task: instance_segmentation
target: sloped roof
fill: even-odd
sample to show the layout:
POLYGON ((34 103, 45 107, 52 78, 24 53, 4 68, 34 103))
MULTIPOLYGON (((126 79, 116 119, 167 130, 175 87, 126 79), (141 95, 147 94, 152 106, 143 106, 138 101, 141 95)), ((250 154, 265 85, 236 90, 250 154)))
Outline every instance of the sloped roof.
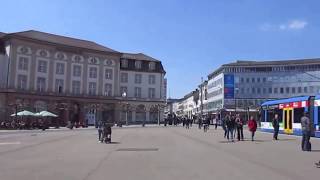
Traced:
POLYGON ((121 58, 129 59, 142 60, 151 61, 160 62, 160 61, 149 56, 142 53, 136 53, 138 54, 130 53, 123 53, 121 58))
POLYGON ((69 46, 82 48, 99 51, 106 52, 119 53, 119 52, 91 41, 83 40, 69 37, 52 34, 33 30, 28 30, 30 31, 25 31, 7 34, 7 35, 11 35, 15 36, 28 38, 41 41, 69 46))
POLYGON ((0 32, 0 38, 4 36, 5 34, 6 36, 6 33, 0 32))

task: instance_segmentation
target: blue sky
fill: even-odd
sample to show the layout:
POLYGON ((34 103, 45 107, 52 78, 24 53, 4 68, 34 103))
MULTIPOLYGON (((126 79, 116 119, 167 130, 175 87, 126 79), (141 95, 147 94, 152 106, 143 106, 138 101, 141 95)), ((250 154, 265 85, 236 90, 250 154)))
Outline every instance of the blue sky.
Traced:
POLYGON ((211 72, 222 64, 238 60, 270 60, 308 58, 320 57, 320 10, 319 12, 320 2, 316 0, 200 0, 92 0, 88 1, 74 0, 25 0, 17 1, 12 0, 1 2, 0 32, 14 32, 32 29, 94 41, 119 51, 128 52, 142 52, 162 61, 167 72, 168 84, 168 93, 171 97, 178 98, 195 89, 201 81, 201 77, 205 77, 211 72))

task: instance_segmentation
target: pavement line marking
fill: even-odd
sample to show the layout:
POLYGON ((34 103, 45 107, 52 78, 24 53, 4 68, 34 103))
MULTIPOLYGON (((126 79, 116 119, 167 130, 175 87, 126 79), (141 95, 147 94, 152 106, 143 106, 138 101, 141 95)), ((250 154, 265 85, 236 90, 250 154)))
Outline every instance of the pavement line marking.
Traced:
POLYGON ((0 142, 0 145, 19 145, 22 143, 20 142, 0 142))

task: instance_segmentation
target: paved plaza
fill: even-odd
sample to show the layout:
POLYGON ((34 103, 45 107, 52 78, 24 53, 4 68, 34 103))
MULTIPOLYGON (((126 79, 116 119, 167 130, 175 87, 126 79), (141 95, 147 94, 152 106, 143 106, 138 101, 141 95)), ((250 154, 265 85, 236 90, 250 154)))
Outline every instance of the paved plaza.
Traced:
MULTIPOLYGON (((311 139, 313 147, 313 152, 301 152, 300 147, 300 137, 295 136, 281 135, 279 141, 272 141, 272 134, 257 132, 256 137, 256 142, 247 141, 230 143, 224 139, 222 130, 215 130, 211 129, 206 133, 194 127, 188 130, 181 127, 130 127, 113 129, 113 144, 102 144, 97 142, 97 133, 95 129, 85 129, 46 131, 0 132, 0 180, 97 180, 103 179, 124 180, 201 180, 218 180, 229 179, 248 180, 271 179, 284 180, 319 179, 320 168, 316 168, 314 163, 320 160, 320 139, 311 139)), ((245 137, 250 136, 246 131, 245 137)))

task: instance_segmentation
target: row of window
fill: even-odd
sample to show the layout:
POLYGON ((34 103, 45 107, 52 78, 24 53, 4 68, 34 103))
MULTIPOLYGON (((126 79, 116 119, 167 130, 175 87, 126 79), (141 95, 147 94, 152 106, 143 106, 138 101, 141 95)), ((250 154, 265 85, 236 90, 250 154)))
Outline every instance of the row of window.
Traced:
POLYGON ((245 83, 244 82, 248 83, 252 82, 253 83, 257 82, 258 83, 264 83, 268 80, 267 79, 266 77, 259 78, 261 77, 254 78, 256 77, 248 78, 243 78, 243 76, 240 80, 241 83, 245 83))
MULTIPOLYGON (((124 68, 128 68, 128 60, 126 59, 122 59, 121 62, 121 67, 124 68)), ((142 61, 136 60, 135 63, 135 68, 138 69, 142 69, 142 61)), ((155 62, 149 62, 148 65, 149 70, 155 70, 156 66, 155 62)))
POLYGON ((218 79, 209 84, 208 85, 208 89, 210 89, 217 86, 222 86, 223 82, 222 78, 218 79))
MULTIPOLYGON (((46 90, 47 83, 46 82, 46 78, 40 77, 37 78, 36 86, 36 90, 40 92, 45 92, 46 90)), ((25 75, 18 75, 18 89, 22 90, 26 90, 27 88, 27 76, 25 75)), ((81 82, 76 80, 72 81, 72 94, 76 94, 77 95, 81 94, 81 82)), ((64 90, 64 80, 62 79, 56 79, 55 82, 55 92, 62 93, 64 90)), ((97 83, 95 82, 89 82, 88 87, 88 94, 91 95, 96 95, 97 91, 97 83)), ((112 96, 112 84, 108 83, 107 82, 104 86, 104 95, 107 96, 112 96)), ((141 95, 142 88, 140 87, 135 87, 134 96, 134 97, 139 98, 143 97, 141 95)), ((155 88, 149 88, 148 91, 148 97, 152 99, 156 97, 155 92, 156 92, 155 88)), ((121 94, 125 92, 127 93, 127 89, 128 90, 126 86, 122 86, 121 88, 120 86, 120 92, 121 94)))
MULTIPOLYGON (((140 98, 142 97, 141 92, 142 92, 142 88, 140 87, 135 87, 134 90, 134 97, 136 98, 140 98)), ((156 96, 156 92, 155 88, 148 88, 148 98, 154 99, 156 96)), ((120 88, 120 92, 121 94, 126 93, 127 95, 128 88, 125 86, 121 86, 120 88)))
MULTIPOLYGON (((128 73, 121 73, 120 78, 121 83, 128 83, 128 73)), ((135 74, 135 83, 137 84, 141 84, 142 82, 142 76, 143 78, 142 74, 135 74)), ((154 75, 149 75, 148 78, 148 83, 151 84, 155 84, 156 82, 156 76, 154 75)))
POLYGON ((300 65, 284 66, 264 67, 228 67, 224 68, 224 71, 227 72, 237 73, 246 72, 275 72, 294 71, 311 71, 320 70, 320 64, 313 64, 311 65, 300 65))
MULTIPOLYGON (((43 60, 40 60, 38 61, 37 72, 46 73, 48 72, 47 68, 48 66, 48 62, 43 60)), ((27 71, 28 69, 28 63, 29 59, 24 57, 20 57, 18 67, 19 70, 22 70, 27 71)), ((58 75, 64 75, 66 71, 65 63, 61 63, 57 62, 56 65, 55 73, 58 75)), ((74 77, 81 77, 82 73, 82 66, 80 65, 73 65, 73 69, 72 74, 74 77)), ((97 78, 98 74, 98 67, 89 67, 89 78, 97 78)), ((106 69, 105 70, 105 79, 113 79, 113 70, 108 68, 106 69)))
MULTIPOLYGON (((310 87, 277 87, 271 88, 273 87, 265 88, 256 87, 246 88, 240 88, 240 93, 243 94, 245 93, 250 94, 271 94, 282 94, 287 93, 285 94, 292 93, 290 94, 303 93, 318 93, 315 91, 319 91, 320 89, 320 87, 308 86, 310 87)), ((239 93, 239 91, 236 91, 236 93, 239 93)))

